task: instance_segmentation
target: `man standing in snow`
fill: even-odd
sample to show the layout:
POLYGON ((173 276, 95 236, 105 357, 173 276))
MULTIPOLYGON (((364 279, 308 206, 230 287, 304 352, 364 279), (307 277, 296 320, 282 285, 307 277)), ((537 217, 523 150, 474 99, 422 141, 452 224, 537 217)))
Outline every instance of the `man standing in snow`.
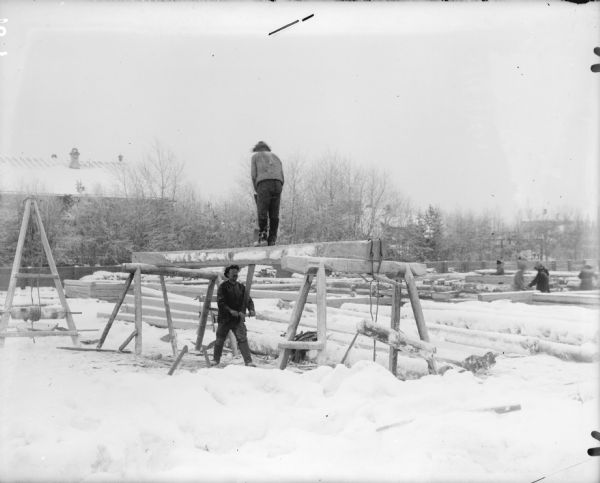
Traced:
POLYGON ((535 267, 538 272, 535 277, 529 285, 530 288, 535 284, 538 291, 543 292, 550 293, 549 286, 549 273, 547 269, 539 262, 535 267))
POLYGON ((245 286, 237 281, 240 266, 236 265, 231 265, 225 268, 224 274, 227 280, 220 284, 217 293, 218 317, 218 326, 216 334, 216 339, 213 356, 213 362, 216 366, 220 361, 225 340, 230 330, 234 333, 241 353, 244 359, 245 365, 255 367, 253 363, 247 339, 247 330, 245 324, 245 311, 248 307, 250 317, 255 317, 254 305, 252 300, 248 295, 247 302, 247 307, 244 307, 245 286))
POLYGON ((593 290, 595 285, 595 279, 597 278, 597 274, 594 271, 591 265, 585 264, 583 268, 579 274, 578 277, 581 281, 580 285, 579 290, 593 290))
POLYGON ((524 277, 524 272, 526 268, 526 261, 520 257, 519 257, 517 261, 517 271, 514 275, 513 280, 513 288, 516 290, 526 290, 525 278, 524 277))
POLYGON ((501 260, 497 260, 496 265, 496 275, 504 275, 505 273, 504 268, 504 264, 501 260))
POLYGON ((259 235, 258 243, 262 246, 265 242, 269 245, 274 245, 276 241, 279 222, 279 214, 280 200, 284 179, 282 164, 279 158, 272 152, 267 144, 260 140, 253 149, 254 154, 251 159, 251 176, 255 194, 255 198, 257 206, 259 235))

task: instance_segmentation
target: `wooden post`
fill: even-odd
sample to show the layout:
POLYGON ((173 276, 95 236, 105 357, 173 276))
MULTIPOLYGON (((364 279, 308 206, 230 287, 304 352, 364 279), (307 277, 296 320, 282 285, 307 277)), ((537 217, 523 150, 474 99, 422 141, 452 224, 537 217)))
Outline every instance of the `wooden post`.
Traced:
POLYGON ((132 282, 134 277, 134 273, 130 273, 126 282, 124 289, 121 294, 118 300, 104 329, 100 339, 97 345, 97 349, 101 349, 102 346, 114 321, 125 298, 127 294, 132 282))
MULTIPOLYGON (((401 298, 401 284, 398 283, 394 285, 392 296, 391 329, 398 331, 400 327, 400 320, 401 298)), ((389 349, 389 369, 392 374, 396 376, 397 374, 397 351, 394 347, 390 346, 389 349)))
POLYGON ((172 375, 176 369, 184 355, 188 350, 188 346, 184 344, 184 346, 169 370, 168 375, 172 375))
MULTIPOLYGON (((21 263, 22 253, 31 211, 31 199, 28 198, 25 203, 24 213, 19 235, 16 251, 10 278, 9 285, 4 305, 4 311, 0 319, 0 334, 4 333, 7 330, 15 291, 17 282, 16 274, 18 273, 21 263)), ((0 347, 4 346, 5 339, 0 336, 0 347)))
MULTIPOLYGON (((305 274, 304 283, 299 292, 297 300, 292 313, 290 322, 287 331, 285 339, 289 341, 295 337, 297 328, 300 321, 301 317, 314 276, 314 273, 310 272, 305 274)), ((284 349, 279 353, 278 366, 282 370, 286 368, 291 351, 291 349, 284 349)))
POLYGON ((317 319, 317 340, 323 342, 323 348, 319 353, 317 359, 317 363, 323 362, 325 358, 325 350, 327 334, 327 302, 326 298, 327 294, 326 279, 325 266, 324 262, 320 262, 316 277, 317 319))
MULTIPOLYGON (((40 231, 41 239, 46 256, 46 258, 52 274, 57 276, 54 280, 56 289, 62 306, 64 307, 66 314, 66 320, 69 331, 77 331, 71 311, 67 302, 59 276, 58 272, 45 231, 37 202, 33 199, 33 207, 35 212, 37 224, 40 231)), ((73 335, 71 336, 74 346, 78 347, 80 346, 79 335, 73 335)))
MULTIPOLYGON (((410 267, 407 267, 404 276, 411 305, 415 318, 420 339, 429 343, 430 340, 418 294, 418 291, 410 267)), ((428 363, 430 373, 435 374, 437 373, 435 362, 432 358, 428 363)))
POLYGON ((137 333, 137 331, 135 328, 132 332, 125 340, 118 349, 119 352, 122 352, 134 337, 137 333))
POLYGON ((242 314, 245 315, 247 310, 248 299, 249 299, 253 279, 253 275, 255 270, 255 266, 256 265, 252 264, 247 266, 247 272, 244 297, 242 308, 242 314))
POLYGON ((177 356, 177 336, 174 330, 173 325, 168 298, 164 277, 164 275, 160 275, 160 280, 163 296, 164 305, 167 321, 168 330, 170 338, 171 347, 172 347, 173 356, 177 356))
POLYGON ((356 332, 343 357, 340 363, 343 364, 345 363, 346 359, 356 340, 359 334, 359 332, 356 332))
POLYGON ((139 267, 134 273, 134 289, 135 311, 135 354, 139 356, 142 352, 142 303, 141 270, 139 267))
POLYGON ((200 316, 200 320, 199 325, 195 346, 195 350, 199 350, 202 348, 202 344, 209 313, 215 285, 216 285, 217 277, 210 280, 204 300, 200 316))

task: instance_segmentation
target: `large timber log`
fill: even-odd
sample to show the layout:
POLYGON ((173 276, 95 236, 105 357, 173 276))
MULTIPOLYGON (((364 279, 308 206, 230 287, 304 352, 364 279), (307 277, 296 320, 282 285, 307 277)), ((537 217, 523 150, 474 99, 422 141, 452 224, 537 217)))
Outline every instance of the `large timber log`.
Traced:
POLYGON ((135 272, 139 267, 143 274, 163 275, 172 276, 178 276, 190 278, 198 278, 210 280, 217 279, 220 275, 220 271, 215 270, 197 269, 158 266, 145 263, 125 263, 120 266, 124 272, 135 272))
POLYGON ((283 269, 298 273, 305 273, 322 262, 327 270, 343 273, 378 273, 390 275, 394 277, 398 276, 402 276, 406 273, 406 269, 409 265, 412 272, 416 275, 422 275, 426 273, 426 265, 418 263, 410 263, 383 260, 382 262, 375 261, 344 258, 324 257, 309 257, 286 255, 281 259, 281 266, 283 269))
POLYGON ((373 242, 369 240, 357 241, 324 242, 305 244, 233 248, 160 252, 133 252, 132 257, 132 263, 143 263, 163 267, 168 266, 177 267, 198 268, 214 266, 224 266, 230 264, 248 265, 253 264, 275 265, 280 266, 283 256, 316 257, 338 257, 369 260, 373 249, 373 242))
POLYGON ((417 354, 425 359, 431 359, 436 351, 436 349, 434 345, 425 341, 410 339, 405 336, 401 331, 390 328, 365 319, 364 319, 357 324, 356 329, 358 333, 374 338, 398 350, 404 351, 413 354, 417 354))

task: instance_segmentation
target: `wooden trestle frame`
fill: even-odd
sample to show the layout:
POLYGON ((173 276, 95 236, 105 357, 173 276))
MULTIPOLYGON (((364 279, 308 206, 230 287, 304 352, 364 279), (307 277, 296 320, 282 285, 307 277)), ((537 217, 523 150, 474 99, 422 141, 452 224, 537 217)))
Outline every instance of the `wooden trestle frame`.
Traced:
POLYGON ((142 273, 156 274, 160 275, 171 341, 174 355, 177 351, 163 275, 170 275, 205 278, 210 281, 201 312, 195 349, 201 351, 211 301, 218 274, 206 268, 234 264, 248 267, 246 282, 246 293, 250 294, 255 264, 279 266, 283 269, 304 275, 304 281, 299 291, 284 341, 279 344, 278 368, 282 369, 286 367, 292 350, 318 350, 317 362, 323 362, 327 339, 326 273, 330 271, 351 274, 368 274, 394 284, 391 327, 387 329, 376 324, 364 323, 356 331, 387 343, 390 347, 389 365, 392 373, 397 374, 397 352, 409 348, 409 353, 416 353, 426 359, 431 373, 436 373, 436 365, 433 356, 436 348, 431 345, 413 275, 424 275, 426 266, 418 263, 407 263, 383 260, 381 240, 379 242, 379 256, 374 258, 374 240, 361 241, 327 242, 311 244, 167 252, 137 252, 133 254, 133 264, 123 264, 124 270, 131 273, 122 295, 116 305, 98 344, 100 349, 131 283, 135 279, 135 329, 120 349, 122 350, 132 338, 136 338, 135 353, 141 353, 142 303, 140 278, 142 273), (294 339, 311 286, 315 277, 317 296, 317 341, 295 341, 294 339), (410 341, 399 332, 401 296, 400 279, 404 279, 417 325, 420 341, 410 341))
POLYGON ((20 230, 17 246, 10 277, 9 285, 0 322, 0 347, 4 347, 6 337, 25 337, 70 336, 74 346, 80 347, 79 336, 64 293, 63 288, 42 221, 38 204, 35 198, 29 196, 25 201, 24 213, 20 230), (18 279, 53 279, 64 312, 68 330, 64 331, 41 331, 43 330, 8 332, 8 326, 18 279), (32 213, 33 212, 40 234, 42 244, 51 273, 19 273, 26 234, 32 213))

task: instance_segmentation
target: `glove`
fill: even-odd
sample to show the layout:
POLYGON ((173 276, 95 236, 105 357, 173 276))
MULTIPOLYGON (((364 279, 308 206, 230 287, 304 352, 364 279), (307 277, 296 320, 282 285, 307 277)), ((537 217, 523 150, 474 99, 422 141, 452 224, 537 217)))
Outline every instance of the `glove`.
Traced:
POLYGON ((230 309, 230 314, 234 317, 239 317, 240 313, 232 309, 231 311, 230 309))
POLYGON ((249 312, 249 316, 251 317, 255 317, 256 315, 255 311, 254 310, 250 310, 249 312))

